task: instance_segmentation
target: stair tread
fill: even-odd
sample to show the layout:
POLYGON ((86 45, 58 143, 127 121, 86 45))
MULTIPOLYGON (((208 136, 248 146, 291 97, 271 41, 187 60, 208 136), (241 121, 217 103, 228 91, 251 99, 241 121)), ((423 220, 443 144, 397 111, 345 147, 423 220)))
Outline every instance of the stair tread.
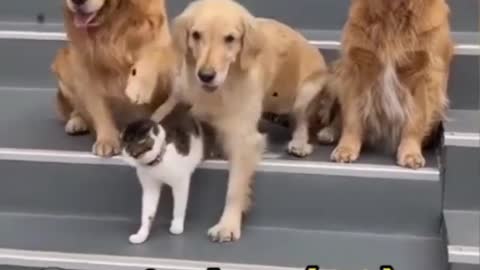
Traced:
MULTIPOLYGON (((38 24, 36 23, 24 23, 0 21, 0 38, 35 39, 60 40, 65 40, 66 36, 64 30, 63 24, 57 23, 38 24)), ((300 28, 299 31, 309 40, 312 45, 322 49, 339 49, 341 37, 341 29, 306 29, 300 28)), ((456 53, 460 55, 480 55, 480 32, 452 32, 453 38, 455 41, 456 53)))
POLYGON ((470 211, 444 210, 444 218, 447 232, 449 257, 449 262, 453 263, 472 264, 480 265, 480 211, 470 211))
MULTIPOLYGON (((60 252, 64 254, 71 254, 120 256, 133 263, 138 258, 186 260, 202 263, 210 262, 208 266, 221 266, 223 262, 246 265, 301 267, 311 264, 318 264, 327 269, 377 269, 382 264, 391 264, 400 269, 419 270, 432 269, 445 269, 443 263, 443 251, 440 240, 435 238, 423 238, 383 235, 291 230, 254 227, 246 227, 243 232, 243 237, 239 242, 223 245, 210 243, 206 235, 207 226, 197 225, 187 223, 185 233, 179 236, 168 235, 168 224, 157 224, 150 239, 144 245, 136 246, 129 244, 128 235, 137 229, 136 224, 130 222, 114 220, 99 220, 44 216, 27 216, 2 214, 0 226, 0 248, 12 250, 29 250, 39 252, 60 252)), ((0 249, 0 257, 6 253, 0 249)), ((89 262, 95 262, 93 256, 89 262)))
MULTIPOLYGON (((109 161, 89 156, 92 142, 92 136, 71 137, 64 133, 62 124, 56 117, 54 106, 54 91, 35 91, 1 90, 0 95, 0 126, 9 128, 0 128, 0 147, 3 151, 0 155, 2 159, 15 159, 14 154, 31 150, 48 151, 48 155, 53 158, 66 158, 62 161, 68 162, 69 157, 73 159, 83 157, 96 164, 103 162, 115 162, 120 165, 124 163, 114 159, 109 161), (63 153, 68 151, 68 157, 63 153)), ((366 149, 358 162, 354 164, 337 164, 330 161, 329 156, 334 147, 316 145, 316 150, 310 157, 303 159, 295 158, 286 154, 285 149, 288 138, 288 132, 285 128, 278 126, 269 126, 269 150, 265 156, 266 162, 278 162, 269 166, 277 165, 290 167, 303 166, 306 172, 316 166, 329 166, 337 169, 356 170, 361 174, 362 170, 371 168, 373 166, 379 171, 385 170, 411 176, 424 175, 437 179, 438 173, 438 164, 434 149, 426 151, 427 167, 418 171, 401 168, 395 165, 394 155, 382 154, 366 149)), ((216 165, 219 161, 211 166, 216 165)))
POLYGON ((450 110, 447 116, 448 120, 444 121, 445 139, 445 145, 450 146, 478 147, 480 147, 480 110, 450 110))

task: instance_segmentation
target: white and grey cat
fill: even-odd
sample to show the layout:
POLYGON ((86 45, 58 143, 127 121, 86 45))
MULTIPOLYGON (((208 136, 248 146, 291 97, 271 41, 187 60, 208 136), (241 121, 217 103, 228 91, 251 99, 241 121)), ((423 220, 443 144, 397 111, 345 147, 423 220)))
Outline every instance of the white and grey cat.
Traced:
POLYGON ((191 177, 195 170, 204 159, 205 145, 204 135, 202 127, 189 113, 189 105, 179 105, 159 123, 146 119, 140 120, 129 124, 122 134, 123 149, 122 154, 126 162, 135 168, 142 188, 142 206, 141 225, 137 233, 130 236, 129 241, 134 244, 140 244, 146 241, 149 237, 151 229, 157 210, 162 188, 165 184, 171 187, 173 198, 173 217, 170 228, 171 234, 182 234, 184 230, 184 224, 188 200, 191 177))

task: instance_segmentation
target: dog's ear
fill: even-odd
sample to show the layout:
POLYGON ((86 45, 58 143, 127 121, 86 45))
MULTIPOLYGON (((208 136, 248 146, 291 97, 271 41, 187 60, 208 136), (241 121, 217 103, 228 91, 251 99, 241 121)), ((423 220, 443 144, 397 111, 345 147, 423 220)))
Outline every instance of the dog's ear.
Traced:
POLYGON ((249 16, 243 20, 243 28, 244 30, 242 40, 242 47, 240 55, 240 65, 243 70, 247 70, 252 64, 255 60, 259 53, 260 53, 263 41, 262 42, 262 37, 261 33, 258 28, 255 19, 251 16, 249 16))
POLYGON ((172 25, 172 34, 174 46, 180 56, 186 56, 188 49, 189 29, 191 26, 191 17, 190 13, 187 9, 185 12, 181 14, 173 20, 172 25))

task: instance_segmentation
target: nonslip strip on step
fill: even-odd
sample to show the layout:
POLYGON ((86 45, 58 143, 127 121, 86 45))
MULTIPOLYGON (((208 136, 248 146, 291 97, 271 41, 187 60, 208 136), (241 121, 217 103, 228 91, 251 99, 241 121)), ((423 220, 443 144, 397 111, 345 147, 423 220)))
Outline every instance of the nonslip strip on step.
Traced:
MULTIPOLYGON (((24 25, 19 27, 16 25, 10 23, 6 24, 0 22, 0 39, 13 39, 36 40, 40 40, 63 41, 67 40, 67 36, 63 30, 63 26, 59 24, 55 26, 55 24, 44 26, 33 25, 29 27, 24 25), (28 30, 33 28, 39 30, 28 30)), ((341 43, 341 31, 337 30, 317 30, 299 29, 300 32, 309 40, 310 44, 320 49, 325 49, 336 50, 340 49, 341 43)), ((480 55, 480 33, 474 32, 453 32, 452 34, 455 41, 455 49, 457 55, 480 55)))
MULTIPOLYGON (((119 157, 105 159, 94 156, 90 151, 93 142, 91 136, 72 137, 65 134, 61 123, 56 117, 54 109, 54 91, 6 91, 0 91, 0 126, 11 126, 11 128, 0 129, 0 159, 6 160, 80 164, 111 165, 126 165, 119 157)), ((258 168, 259 171, 298 174, 314 174, 352 176, 364 178, 389 178, 394 174, 396 179, 425 180, 437 181, 439 177, 438 163, 435 151, 426 151, 427 167, 419 170, 413 170, 396 166, 394 155, 389 156, 366 151, 361 156, 358 162, 351 164, 340 164, 330 161, 330 154, 335 147, 315 145, 315 151, 311 156, 304 159, 295 158, 287 154, 285 149, 289 136, 288 131, 281 127, 272 125, 269 131, 269 149, 258 168)), ((229 164, 224 160, 206 160, 201 167, 208 169, 226 170, 229 164)))

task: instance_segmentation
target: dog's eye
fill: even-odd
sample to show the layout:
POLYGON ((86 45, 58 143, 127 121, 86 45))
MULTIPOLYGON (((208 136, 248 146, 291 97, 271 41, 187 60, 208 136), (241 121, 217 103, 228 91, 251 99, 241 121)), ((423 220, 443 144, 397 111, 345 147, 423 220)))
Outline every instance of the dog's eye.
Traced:
POLYGON ((132 77, 133 76, 136 76, 137 72, 136 68, 133 68, 131 72, 132 77))
POLYGON ((235 41, 235 37, 232 35, 227 35, 225 38, 225 42, 227 43, 231 43, 235 41))
POLYGON ((192 38, 196 41, 200 40, 201 39, 201 35, 198 31, 194 31, 192 34, 192 38))

